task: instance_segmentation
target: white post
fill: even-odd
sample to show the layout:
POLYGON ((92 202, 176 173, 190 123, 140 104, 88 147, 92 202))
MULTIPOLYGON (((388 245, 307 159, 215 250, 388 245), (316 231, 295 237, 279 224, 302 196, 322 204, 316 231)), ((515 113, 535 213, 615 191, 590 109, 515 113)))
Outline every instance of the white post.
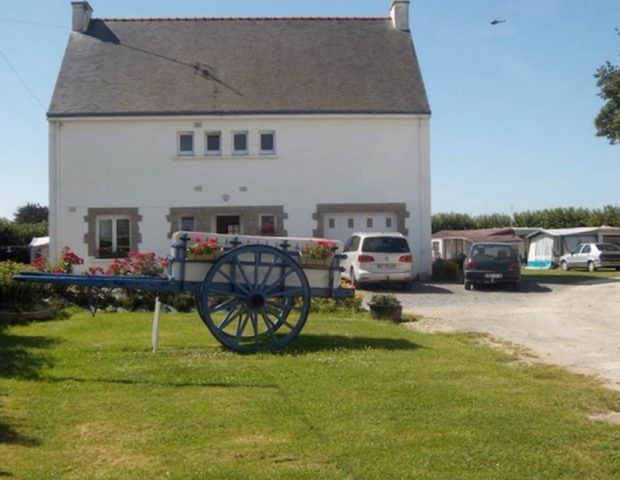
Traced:
POLYGON ((156 297, 155 302, 155 307, 153 321, 152 335, 151 344, 153 353, 157 353, 158 340, 159 328, 161 312, 161 303, 159 297, 156 297))

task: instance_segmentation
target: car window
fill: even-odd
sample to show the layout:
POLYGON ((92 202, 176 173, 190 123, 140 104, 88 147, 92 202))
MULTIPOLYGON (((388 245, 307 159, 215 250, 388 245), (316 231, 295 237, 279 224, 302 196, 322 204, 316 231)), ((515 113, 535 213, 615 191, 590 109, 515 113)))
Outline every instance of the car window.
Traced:
POLYGON ((477 245, 472 248, 470 256, 473 260, 481 261, 482 260, 516 260, 516 254, 513 248, 508 245, 477 245))
POLYGON ((599 251, 620 251, 620 247, 614 244, 606 243, 600 243, 596 245, 599 251))
POLYGON ((347 252, 355 250, 352 247, 354 240, 357 237, 350 237, 345 243, 343 247, 343 252, 347 252))
POLYGON ((364 240, 362 246, 362 252, 373 253, 409 253, 409 247, 406 239, 397 237, 370 237, 365 239, 364 240))
POLYGON ((583 248, 581 253, 586 254, 591 252, 591 246, 589 245, 585 245, 583 248))
POLYGON ((582 244, 578 244, 571 252, 571 253, 576 254, 580 252, 583 246, 582 244))

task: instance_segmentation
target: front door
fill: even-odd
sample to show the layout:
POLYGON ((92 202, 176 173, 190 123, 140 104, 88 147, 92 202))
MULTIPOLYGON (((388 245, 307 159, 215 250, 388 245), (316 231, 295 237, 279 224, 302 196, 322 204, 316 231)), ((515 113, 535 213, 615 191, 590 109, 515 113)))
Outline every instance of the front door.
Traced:
POLYGON ((216 221, 216 233, 223 234, 233 234, 237 235, 241 233, 240 223, 240 216, 236 215, 227 215, 225 216, 217 216, 216 221))

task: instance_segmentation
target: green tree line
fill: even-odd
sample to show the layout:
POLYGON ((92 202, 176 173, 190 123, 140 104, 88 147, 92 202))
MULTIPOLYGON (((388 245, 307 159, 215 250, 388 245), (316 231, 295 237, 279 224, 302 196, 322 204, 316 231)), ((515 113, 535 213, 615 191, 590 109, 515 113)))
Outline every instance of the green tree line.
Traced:
POLYGON ((48 226, 47 222, 31 223, 22 223, 12 222, 4 218, 0 218, 0 246, 23 246, 29 244, 33 237, 40 237, 48 235, 48 226))
POLYGON ((459 213, 440 213, 432 216, 432 233, 442 230, 454 230, 514 227, 544 228, 548 229, 599 226, 606 225, 620 227, 620 206, 607 205, 600 209, 576 208, 572 207, 564 208, 557 208, 529 211, 515 212, 512 217, 510 215, 498 213, 475 216, 459 213))

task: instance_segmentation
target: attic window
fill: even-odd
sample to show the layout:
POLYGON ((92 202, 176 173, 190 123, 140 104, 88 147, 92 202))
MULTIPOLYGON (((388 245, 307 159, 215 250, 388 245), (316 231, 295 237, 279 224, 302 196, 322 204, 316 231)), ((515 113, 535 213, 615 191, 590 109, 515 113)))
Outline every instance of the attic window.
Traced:
POLYGON ((206 151, 207 155, 221 155, 221 132, 206 132, 206 151))
POLYGON ((268 132, 260 132, 260 154, 275 154, 275 132, 272 131, 268 132))
POLYGON ((194 155, 194 136, 193 132, 178 132, 178 155, 182 156, 194 155))
POLYGON ((248 154, 248 132, 233 132, 233 154, 240 155, 244 155, 248 154))

